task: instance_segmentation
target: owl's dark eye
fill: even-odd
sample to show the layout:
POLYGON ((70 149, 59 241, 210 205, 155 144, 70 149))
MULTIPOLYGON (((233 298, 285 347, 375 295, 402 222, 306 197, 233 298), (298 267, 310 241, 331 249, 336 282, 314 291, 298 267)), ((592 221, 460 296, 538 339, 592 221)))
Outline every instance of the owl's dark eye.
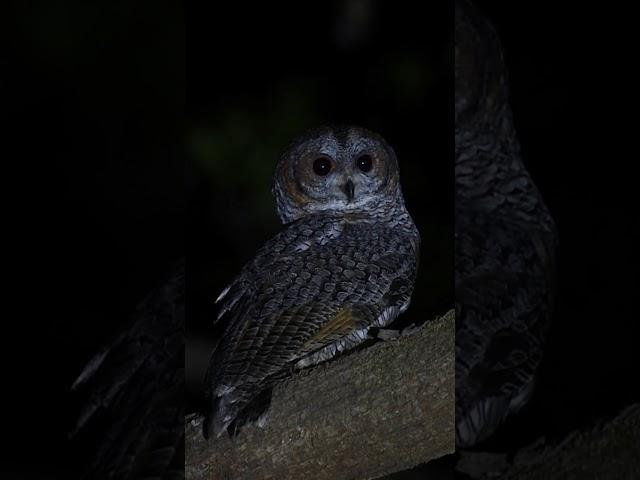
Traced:
POLYGON ((320 176, 325 176, 330 172, 332 167, 331 162, 329 159, 322 157, 314 160, 313 165, 313 169, 316 174, 320 176))
POLYGON ((372 169, 373 161, 372 157, 370 155, 364 154, 357 158, 356 163, 357 167, 363 172, 366 173, 370 171, 372 169))

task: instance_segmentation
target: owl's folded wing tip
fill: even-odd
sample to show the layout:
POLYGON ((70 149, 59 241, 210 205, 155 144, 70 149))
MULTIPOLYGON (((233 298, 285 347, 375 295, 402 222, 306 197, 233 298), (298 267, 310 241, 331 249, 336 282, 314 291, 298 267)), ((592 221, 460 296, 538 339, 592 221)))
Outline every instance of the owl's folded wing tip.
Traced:
POLYGON ((231 286, 227 286, 219 295, 216 299, 215 302, 215 303, 219 303, 227 294, 229 291, 231 286))

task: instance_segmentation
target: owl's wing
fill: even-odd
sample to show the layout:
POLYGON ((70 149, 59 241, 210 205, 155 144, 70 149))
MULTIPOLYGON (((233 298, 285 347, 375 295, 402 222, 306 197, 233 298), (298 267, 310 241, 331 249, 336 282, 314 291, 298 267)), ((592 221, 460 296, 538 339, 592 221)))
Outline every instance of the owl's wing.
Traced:
POLYGON ((73 434, 82 457, 89 459, 84 478, 106 479, 111 478, 142 478, 173 479, 184 478, 184 266, 181 262, 166 283, 149 294, 139 307, 132 322, 87 365, 72 387, 75 395, 80 398, 82 406, 73 434))
POLYGON ((305 240, 306 236, 296 234, 300 230, 304 230, 302 221, 298 221, 285 230, 281 232, 259 249, 253 259, 245 265, 239 274, 235 277, 231 283, 224 288, 215 301, 219 308, 214 324, 226 318, 237 316, 238 312, 246 304, 251 301, 256 291, 255 279, 263 279, 270 268, 277 268, 281 263, 286 262, 289 257, 304 249, 308 248, 312 239, 305 240))
POLYGON ((457 441, 460 446, 473 445, 492 434, 508 414, 518 410, 525 404, 532 391, 536 371, 542 356, 544 338, 552 308, 554 244, 550 235, 494 219, 482 221, 476 218, 459 228, 456 249, 456 395, 457 441))
POLYGON ((311 365, 330 358, 340 351, 350 348, 363 340, 369 327, 387 325, 408 305, 417 267, 415 238, 370 224, 347 223, 337 228, 335 218, 311 217, 291 225, 262 249, 252 263, 245 268, 229 290, 232 308, 224 311, 232 314, 222 339, 213 357, 207 380, 208 395, 213 407, 208 424, 217 435, 225 430, 246 404, 261 390, 268 387, 272 379, 299 361, 299 366, 311 365))

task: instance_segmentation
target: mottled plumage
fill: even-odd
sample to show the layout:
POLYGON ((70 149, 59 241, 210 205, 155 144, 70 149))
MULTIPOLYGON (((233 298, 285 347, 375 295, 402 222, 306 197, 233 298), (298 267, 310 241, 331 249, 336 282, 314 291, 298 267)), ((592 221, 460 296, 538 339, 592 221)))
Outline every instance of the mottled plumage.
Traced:
POLYGON ((392 149, 378 135, 360 128, 325 128, 311 130, 294 142, 282 157, 276 169, 274 188, 279 213, 286 228, 264 245, 220 296, 220 319, 227 322, 222 339, 214 353, 206 381, 210 410, 205 427, 205 434, 221 434, 259 393, 269 388, 275 380, 296 368, 302 368, 326 360, 366 339, 369 328, 387 326, 408 306, 417 269, 419 234, 404 205, 399 183, 397 162, 392 149), (319 158, 330 162, 329 173, 315 173, 319 158))
POLYGON ((553 303, 554 257, 557 240, 554 223, 521 158, 508 100, 507 82, 500 45, 492 27, 466 1, 456 1, 455 93, 456 271, 456 429, 458 446, 465 447, 476 444, 493 434, 508 415, 520 409, 527 401, 533 389, 536 370, 542 357, 544 340, 553 303))

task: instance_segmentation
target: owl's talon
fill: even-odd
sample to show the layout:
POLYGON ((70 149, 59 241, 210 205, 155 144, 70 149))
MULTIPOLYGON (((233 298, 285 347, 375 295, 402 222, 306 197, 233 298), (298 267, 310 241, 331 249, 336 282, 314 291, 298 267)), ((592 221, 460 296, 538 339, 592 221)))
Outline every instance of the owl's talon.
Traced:
POLYGON ((380 328, 375 331, 370 333, 373 333, 372 337, 383 341, 387 341, 395 339, 402 335, 400 330, 380 328))

